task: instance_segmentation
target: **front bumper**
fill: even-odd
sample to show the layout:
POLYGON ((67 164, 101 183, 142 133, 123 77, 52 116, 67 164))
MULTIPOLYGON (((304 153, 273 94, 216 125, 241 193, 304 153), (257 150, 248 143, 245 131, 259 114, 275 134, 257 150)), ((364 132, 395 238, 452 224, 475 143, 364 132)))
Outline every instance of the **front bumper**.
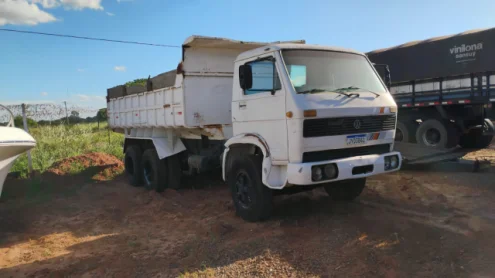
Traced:
POLYGON ((305 163, 292 163, 288 164, 287 173, 287 183, 295 185, 309 185, 332 182, 341 180, 362 178, 385 173, 393 172, 400 169, 402 162, 402 158, 400 152, 389 152, 389 153, 378 155, 369 155, 352 157, 334 160, 305 163), (332 180, 313 181, 311 173, 312 166, 329 164, 332 163, 336 163, 338 170, 338 176, 332 180), (391 155, 397 155, 399 159, 399 164, 397 168, 390 170, 385 170, 385 164, 384 157, 391 155), (366 166, 371 165, 374 167, 370 172, 353 174, 353 170, 355 167, 366 166))

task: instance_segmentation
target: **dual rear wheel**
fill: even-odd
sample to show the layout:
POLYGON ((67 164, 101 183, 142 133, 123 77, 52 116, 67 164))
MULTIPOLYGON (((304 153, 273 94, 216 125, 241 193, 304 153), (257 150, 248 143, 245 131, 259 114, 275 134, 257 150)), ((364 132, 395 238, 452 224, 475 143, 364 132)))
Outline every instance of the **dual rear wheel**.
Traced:
POLYGON ((126 173, 130 184, 134 186, 143 186, 149 190, 154 190, 158 192, 162 192, 167 188, 178 189, 180 188, 182 172, 178 155, 175 155, 164 159, 160 159, 155 149, 147 149, 143 152, 139 146, 135 145, 131 145, 126 149, 124 161, 126 173))

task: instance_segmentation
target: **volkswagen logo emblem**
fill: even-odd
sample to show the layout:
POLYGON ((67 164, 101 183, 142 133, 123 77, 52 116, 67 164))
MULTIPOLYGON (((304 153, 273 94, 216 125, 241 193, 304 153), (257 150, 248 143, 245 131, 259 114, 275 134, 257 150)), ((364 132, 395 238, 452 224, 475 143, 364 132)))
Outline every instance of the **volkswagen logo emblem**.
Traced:
POLYGON ((357 119, 356 119, 353 124, 353 127, 356 129, 360 129, 361 125, 361 121, 357 119))

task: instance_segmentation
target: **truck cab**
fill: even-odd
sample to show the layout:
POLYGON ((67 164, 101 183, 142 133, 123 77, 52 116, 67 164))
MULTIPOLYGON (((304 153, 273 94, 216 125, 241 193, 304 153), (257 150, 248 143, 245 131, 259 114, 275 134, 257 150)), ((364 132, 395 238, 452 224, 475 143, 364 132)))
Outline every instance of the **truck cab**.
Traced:
MULTIPOLYGON (((248 143, 260 149, 263 156, 262 183, 272 189, 279 190, 289 187, 328 184, 329 188, 338 186, 338 181, 349 181, 361 184, 366 177, 374 175, 399 170, 401 161, 400 153, 393 152, 397 107, 387 88, 365 55, 355 51, 337 48, 296 44, 277 44, 259 48, 240 54, 235 62, 232 103, 233 137, 226 142, 225 158, 231 150, 248 143)), ((227 164, 223 176, 227 179, 231 170, 227 164)))

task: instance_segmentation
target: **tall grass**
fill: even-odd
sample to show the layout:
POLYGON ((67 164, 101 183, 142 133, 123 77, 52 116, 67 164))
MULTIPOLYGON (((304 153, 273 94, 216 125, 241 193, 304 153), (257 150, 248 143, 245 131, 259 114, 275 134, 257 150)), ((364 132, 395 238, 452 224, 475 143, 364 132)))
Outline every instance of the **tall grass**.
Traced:
MULTIPOLYGON (((123 157, 122 148, 124 140, 123 134, 113 132, 108 130, 106 124, 100 125, 99 130, 96 123, 83 123, 85 124, 67 125, 43 126, 29 129, 29 133, 34 137, 37 142, 36 147, 31 152, 33 167, 34 170, 42 172, 46 171, 53 163, 64 158, 70 157, 92 152, 102 152, 110 154, 122 159, 123 157)), ((27 177, 28 169, 27 155, 24 154, 17 159, 12 168, 11 171, 20 173, 22 177, 27 177)))

